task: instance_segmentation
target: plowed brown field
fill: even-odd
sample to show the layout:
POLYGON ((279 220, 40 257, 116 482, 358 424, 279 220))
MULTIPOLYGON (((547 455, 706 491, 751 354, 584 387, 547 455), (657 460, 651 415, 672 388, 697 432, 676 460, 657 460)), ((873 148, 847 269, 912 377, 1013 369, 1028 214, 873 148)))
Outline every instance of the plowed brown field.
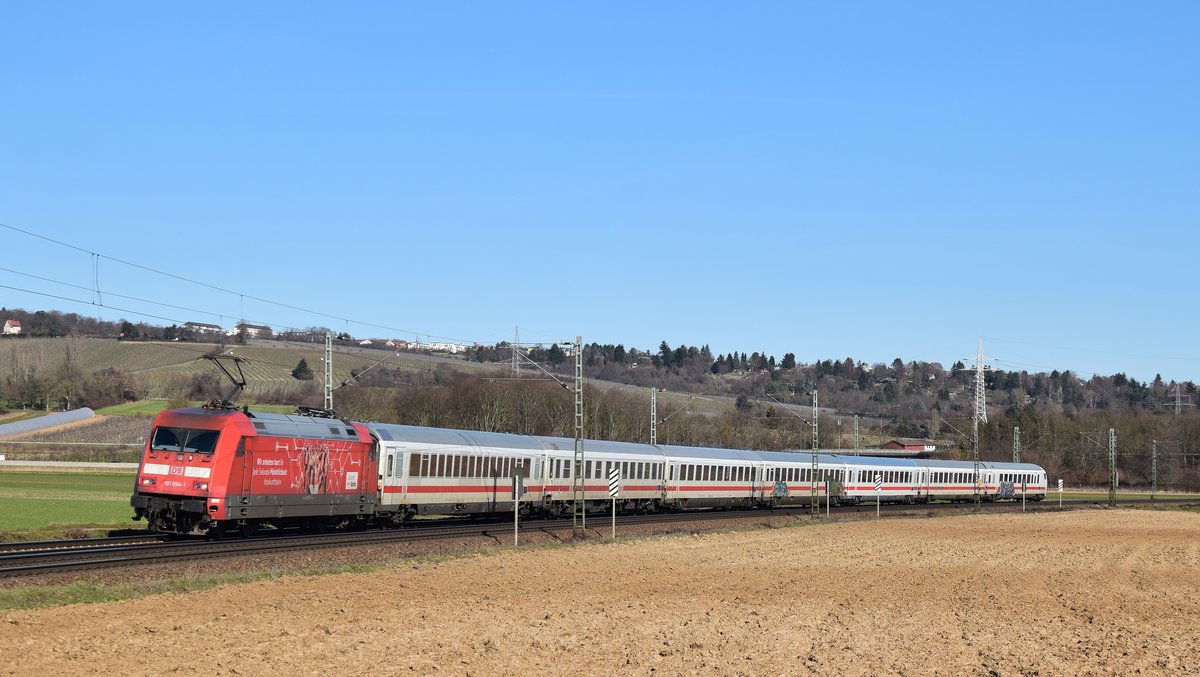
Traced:
POLYGON ((0 672, 8 674, 473 674, 826 674, 1057 675, 1200 674, 1200 514, 1097 510, 1054 514, 976 516, 835 523, 818 526, 507 551, 431 564, 402 564, 372 573, 290 578, 130 601, 0 614, 0 672))

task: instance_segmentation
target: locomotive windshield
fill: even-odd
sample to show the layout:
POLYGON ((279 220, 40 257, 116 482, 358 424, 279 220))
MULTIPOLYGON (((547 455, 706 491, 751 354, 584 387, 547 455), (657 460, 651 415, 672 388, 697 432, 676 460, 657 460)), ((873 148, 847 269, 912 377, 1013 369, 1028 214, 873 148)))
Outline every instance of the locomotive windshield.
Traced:
POLYGON ((154 429, 151 440, 151 450, 161 451, 206 454, 213 454, 220 431, 181 428, 173 427, 159 427, 154 429))

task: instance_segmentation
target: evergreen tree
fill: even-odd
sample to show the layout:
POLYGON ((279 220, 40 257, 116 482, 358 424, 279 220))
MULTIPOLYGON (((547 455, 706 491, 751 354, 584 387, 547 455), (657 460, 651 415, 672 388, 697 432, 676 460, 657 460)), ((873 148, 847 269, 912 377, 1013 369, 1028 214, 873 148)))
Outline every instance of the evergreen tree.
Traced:
POLYGON ((304 358, 301 358, 296 367, 292 370, 291 375, 298 380, 308 381, 313 379, 314 375, 304 358))

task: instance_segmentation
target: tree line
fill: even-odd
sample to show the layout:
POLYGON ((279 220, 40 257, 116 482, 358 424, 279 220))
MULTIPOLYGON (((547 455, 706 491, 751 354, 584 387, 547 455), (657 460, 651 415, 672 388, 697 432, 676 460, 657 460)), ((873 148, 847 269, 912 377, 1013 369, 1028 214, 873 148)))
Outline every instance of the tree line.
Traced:
MULTIPOLYGON (((785 406, 807 407, 818 392, 821 406, 844 419, 854 415, 880 422, 877 434, 932 439, 949 454, 965 457, 973 408, 973 371, 958 361, 946 369, 941 363, 916 361, 869 364, 848 357, 800 363, 790 351, 780 359, 761 351, 713 354, 709 346, 670 345, 664 340, 654 352, 619 344, 586 343, 581 356, 587 379, 723 399, 729 403, 728 411, 705 415, 683 412, 659 429, 660 440, 670 443, 765 449, 805 449, 811 445, 810 425, 784 411, 785 406)), ((993 370, 984 375, 989 422, 980 428, 984 458, 1010 459, 1012 428, 1020 427, 1028 459, 1079 481, 1107 477, 1107 452, 1088 441, 1106 437, 1109 426, 1117 429, 1122 467, 1128 480, 1146 485, 1153 440, 1161 442, 1160 481, 1182 485, 1196 482, 1200 456, 1196 384, 1161 378, 1143 382, 1122 373, 1084 378, 1070 371, 1030 372, 993 370)), ((464 358, 498 366, 490 377, 459 373, 444 363, 425 369, 380 367, 355 375, 354 386, 338 389, 337 402, 351 416, 396 422, 547 435, 573 436, 570 400, 558 384, 534 381, 514 383, 508 370, 514 347, 505 342, 472 348, 464 358)), ((104 322, 71 314, 42 311, 20 315, 23 328, 36 336, 63 336, 64 360, 53 361, 17 350, 18 341, 10 342, 9 368, 0 381, 0 397, 9 406, 103 406, 144 397, 146 389, 135 376, 112 368, 84 374, 70 338, 81 333, 123 331, 134 337, 161 336, 165 328, 104 322)), ((630 441, 650 439, 646 395, 588 387, 589 437, 630 441)), ((261 401, 320 406, 322 390, 306 360, 291 375, 304 385, 264 392, 261 401)), ((561 345, 518 347, 523 355, 570 384, 574 357, 561 345)), ((177 390, 184 399, 211 399, 224 394, 216 374, 181 376, 177 390)), ((323 342, 325 329, 316 327, 279 336, 291 340, 323 342)), ((845 438, 833 439, 835 425, 821 425, 824 447, 844 446, 845 438)))

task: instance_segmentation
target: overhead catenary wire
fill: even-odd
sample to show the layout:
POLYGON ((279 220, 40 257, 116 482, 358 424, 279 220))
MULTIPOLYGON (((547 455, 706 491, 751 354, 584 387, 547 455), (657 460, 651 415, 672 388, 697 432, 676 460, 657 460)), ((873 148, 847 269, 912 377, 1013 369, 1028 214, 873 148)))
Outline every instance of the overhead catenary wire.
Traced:
MULTIPOLYGON (((212 284, 98 252, 8 224, 0 223, 0 227, 80 252, 88 254, 95 262, 93 269, 94 294, 99 298, 99 259, 105 259, 134 268, 235 296, 242 300, 247 299, 315 316, 341 321, 349 324, 395 332, 402 334, 413 334, 455 342, 470 343, 480 343, 473 341, 373 323, 348 318, 236 291, 212 284)), ((178 320, 151 315, 130 310, 105 306, 99 303, 82 301, 61 297, 60 299, 88 305, 108 308, 174 322, 178 320)), ((53 297, 53 295, 35 291, 9 287, 13 290, 53 297)), ((227 317, 228 313, 217 313, 207 312, 212 316, 227 317)), ((276 326, 288 326, 281 323, 276 326)))

